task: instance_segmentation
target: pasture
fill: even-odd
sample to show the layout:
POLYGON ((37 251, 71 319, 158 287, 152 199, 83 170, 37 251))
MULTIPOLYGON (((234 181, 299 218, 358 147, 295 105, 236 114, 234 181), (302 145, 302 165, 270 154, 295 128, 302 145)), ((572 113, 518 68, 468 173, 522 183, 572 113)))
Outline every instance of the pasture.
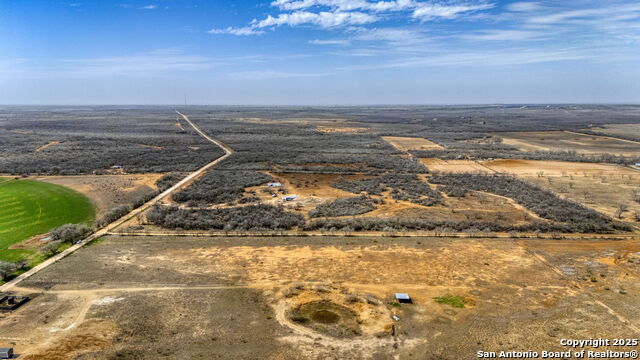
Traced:
POLYGON ((19 261, 32 251, 21 249, 11 249, 12 245, 34 236, 48 232, 52 228, 68 223, 91 223, 95 214, 92 203, 83 195, 73 190, 57 185, 28 180, 17 180, 5 178, 0 180, 0 260, 9 261, 19 261))

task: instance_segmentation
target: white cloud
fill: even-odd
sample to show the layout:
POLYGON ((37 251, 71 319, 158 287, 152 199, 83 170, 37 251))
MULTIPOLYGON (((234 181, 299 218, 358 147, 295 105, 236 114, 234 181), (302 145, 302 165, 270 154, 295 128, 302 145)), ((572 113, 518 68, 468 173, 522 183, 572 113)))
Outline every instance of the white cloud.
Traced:
POLYGON ((306 24, 312 24, 317 25, 323 28, 328 28, 347 25, 361 25, 373 22, 377 20, 376 16, 360 12, 322 12, 316 13, 304 11, 298 11, 291 13, 283 13, 274 18, 270 15, 265 19, 259 21, 254 19, 251 26, 254 28, 263 28, 273 26, 278 26, 285 25, 294 26, 306 24))
POLYGON ((486 30, 479 33, 463 35, 459 37, 468 40, 487 41, 514 41, 537 40, 546 37, 547 34, 540 32, 536 31, 522 30, 486 30))
POLYGON ((314 40, 310 40, 309 42, 310 44, 319 45, 348 45, 350 42, 350 40, 344 39, 336 39, 324 40, 316 39, 314 40))
POLYGON ((148 5, 140 7, 139 8, 139 9, 148 10, 152 10, 157 8, 157 5, 156 5, 150 4, 152 5, 148 5))
POLYGON ((618 20, 627 20, 640 19, 640 4, 631 4, 622 6, 612 6, 571 10, 548 13, 531 17, 527 20, 529 23, 542 24, 560 24, 564 23, 583 24, 598 22, 618 20))
POLYGON ((471 52, 459 52, 448 54, 401 59, 397 59, 381 63, 362 65, 358 65, 342 68, 343 71, 362 70, 370 70, 390 68, 416 68, 450 66, 497 66, 520 65, 538 63, 593 59, 597 58, 596 54, 585 51, 579 51, 575 49, 557 49, 523 50, 516 51, 512 50, 503 51, 471 52))
POLYGON ((406 12, 405 16, 424 21, 436 18, 456 19, 465 13, 488 9, 495 6, 483 0, 467 0, 463 2, 455 1, 448 2, 442 1, 393 0, 385 1, 353 0, 274 0, 271 5, 280 9, 282 12, 276 15, 269 15, 262 20, 254 19, 248 26, 236 28, 214 29, 208 33, 216 34, 252 35, 261 33, 258 29, 283 26, 315 25, 325 29, 346 26, 355 26, 373 23, 386 18, 391 12, 406 12))
POLYGON ((354 40, 367 41, 381 41, 399 44, 407 44, 427 41, 422 31, 396 28, 379 28, 367 29, 361 28, 356 30, 356 33, 353 37, 354 40))
POLYGON ((436 18, 453 19, 458 17, 463 13, 489 9, 494 7, 494 5, 489 3, 471 4, 449 5, 444 5, 440 3, 425 3, 415 8, 412 15, 413 17, 424 21, 436 18))
POLYGON ((207 32, 210 34, 227 34, 240 36, 259 35, 265 32, 261 30, 256 30, 251 27, 244 27, 238 28, 228 27, 224 29, 212 29, 207 32))
POLYGON ((510 11, 517 12, 529 12, 538 10, 543 8, 543 6, 538 2, 517 2, 507 5, 507 9, 510 11))

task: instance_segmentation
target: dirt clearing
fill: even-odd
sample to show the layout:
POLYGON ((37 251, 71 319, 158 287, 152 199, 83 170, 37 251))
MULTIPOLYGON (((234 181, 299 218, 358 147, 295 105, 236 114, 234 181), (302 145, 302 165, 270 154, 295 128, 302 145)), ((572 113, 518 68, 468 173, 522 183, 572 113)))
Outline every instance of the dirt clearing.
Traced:
POLYGON ((418 150, 434 150, 443 149, 443 147, 433 142, 423 138, 404 137, 382 136, 382 138, 397 149, 401 151, 418 150))
POLYGON ((469 172, 474 173, 493 173, 494 171, 484 166, 480 163, 472 160, 444 160, 433 158, 423 158, 419 160, 431 171, 434 172, 461 173, 469 172))
POLYGON ((491 239, 295 237, 201 239, 154 237, 135 238, 109 237, 85 248, 24 281, 18 291, 37 295, 34 300, 15 312, 0 317, 0 337, 11 340, 17 352, 39 360, 59 349, 67 349, 81 331, 88 344, 78 348, 85 359, 138 358, 222 358, 314 359, 335 357, 343 359, 442 358, 472 358, 477 350, 499 351, 506 345, 535 350, 561 350, 558 339, 571 336, 592 337, 635 336, 632 329, 620 319, 637 318, 640 287, 628 278, 637 272, 634 246, 620 242, 561 242, 542 240, 521 242, 491 239), (437 303, 433 298, 452 295, 468 299, 464 309, 437 303), (415 304, 395 304, 393 292, 409 292, 415 304), (460 342, 459 334, 464 333, 466 341, 460 342), (598 277, 594 284, 588 272, 598 277))

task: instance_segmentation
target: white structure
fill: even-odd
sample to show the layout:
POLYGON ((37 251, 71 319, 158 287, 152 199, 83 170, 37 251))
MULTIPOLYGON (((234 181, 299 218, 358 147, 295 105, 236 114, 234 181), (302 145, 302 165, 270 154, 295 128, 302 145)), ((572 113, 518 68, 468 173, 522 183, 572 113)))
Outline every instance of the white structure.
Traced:
POLYGON ((267 184, 267 186, 272 187, 281 187, 281 183, 279 182, 271 182, 267 184))
POLYGON ((288 196, 283 196, 281 199, 284 201, 293 201, 297 199, 297 195, 286 195, 288 196))

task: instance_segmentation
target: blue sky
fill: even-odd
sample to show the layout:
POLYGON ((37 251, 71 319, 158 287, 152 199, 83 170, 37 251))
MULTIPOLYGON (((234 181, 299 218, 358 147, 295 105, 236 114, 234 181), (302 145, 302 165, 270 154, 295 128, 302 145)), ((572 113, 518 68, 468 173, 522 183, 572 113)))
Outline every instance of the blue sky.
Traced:
POLYGON ((0 4, 0 104, 183 104, 185 96, 189 104, 458 104, 481 103, 640 103, 640 2, 624 0, 508 1, 474 0, 239 0, 235 1, 191 0, 106 1, 94 0, 3 0, 0 4))

